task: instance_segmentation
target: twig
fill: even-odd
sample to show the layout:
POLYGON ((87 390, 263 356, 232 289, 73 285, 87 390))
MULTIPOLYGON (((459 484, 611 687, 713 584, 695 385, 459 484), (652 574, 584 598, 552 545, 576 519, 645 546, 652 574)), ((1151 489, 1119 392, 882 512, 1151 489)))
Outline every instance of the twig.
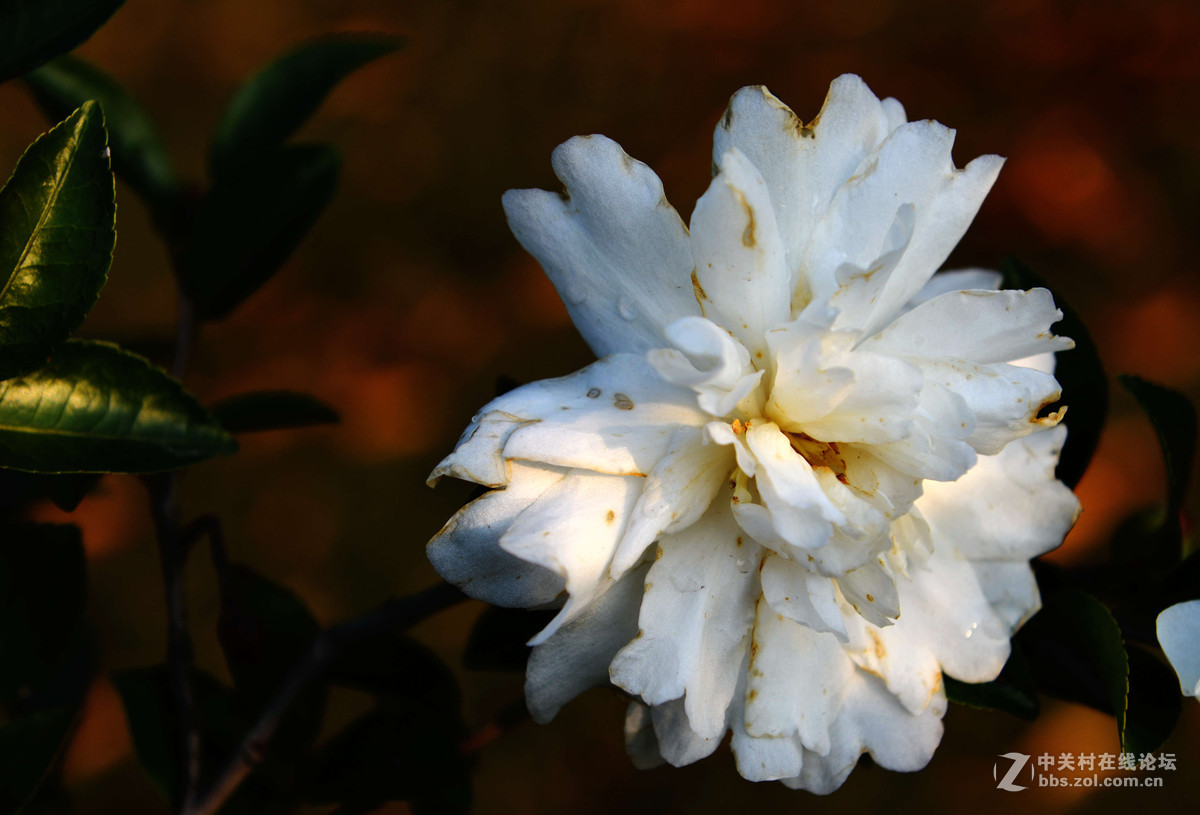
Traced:
POLYGON ((195 718, 195 702, 189 677, 193 658, 193 648, 188 624, 183 575, 187 552, 181 541, 175 497, 176 478, 172 473, 147 477, 146 483, 150 496, 151 510, 158 539, 168 619, 167 665, 178 735, 178 776, 181 780, 180 811, 185 810, 196 794, 200 772, 200 740, 195 718))
POLYGON ((474 732, 461 742, 459 746, 460 752, 467 757, 473 755, 531 717, 529 713, 525 700, 521 698, 509 704, 500 710, 490 722, 474 732))
POLYGON ((346 647, 396 629, 407 628, 438 612, 465 600, 467 596, 451 584, 441 583, 410 596, 389 601, 375 611, 326 630, 316 637, 305 654, 291 670, 267 708, 244 738, 226 767, 203 796, 184 809, 184 815, 214 815, 244 781, 261 763, 270 741, 289 708, 310 684, 321 676, 346 647))

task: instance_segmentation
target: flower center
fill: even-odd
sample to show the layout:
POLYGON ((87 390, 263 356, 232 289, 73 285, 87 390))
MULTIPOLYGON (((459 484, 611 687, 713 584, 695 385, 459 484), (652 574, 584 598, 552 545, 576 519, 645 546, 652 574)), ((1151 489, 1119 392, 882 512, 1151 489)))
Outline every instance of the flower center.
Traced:
POLYGON ((783 433, 789 440, 793 449, 803 457, 813 468, 824 467, 830 469, 841 483, 848 484, 846 473, 846 463, 836 442, 825 442, 819 441, 804 433, 787 432, 783 433))

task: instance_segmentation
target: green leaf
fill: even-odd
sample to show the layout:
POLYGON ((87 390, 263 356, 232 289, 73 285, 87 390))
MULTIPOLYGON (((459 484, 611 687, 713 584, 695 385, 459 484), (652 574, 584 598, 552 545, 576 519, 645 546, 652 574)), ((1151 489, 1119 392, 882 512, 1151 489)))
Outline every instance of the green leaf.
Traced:
POLYGON ((531 610, 488 606, 480 615, 473 628, 463 655, 463 665, 469 669, 524 672, 531 648, 526 643, 547 625, 557 612, 553 610, 531 610))
POLYGON ((6 0, 0 7, 0 82, 25 73, 60 54, 70 51, 90 37, 123 4, 124 0, 6 0))
POLYGON ((374 35, 333 34, 307 42, 277 59, 247 81, 234 96, 216 129, 211 147, 210 162, 214 179, 245 168, 273 153, 314 113, 326 97, 341 80, 362 66, 399 48, 403 42, 397 38, 374 35))
POLYGON ((1126 751, 1141 754, 1157 750, 1171 733, 1181 713, 1183 696, 1179 693, 1179 681, 1173 670, 1143 648, 1131 646, 1128 650, 1130 668, 1128 702, 1122 743, 1126 751))
POLYGON ((366 812, 389 801, 409 801, 447 813, 467 813, 471 800, 470 777, 466 761, 459 748, 461 737, 460 722, 440 712, 415 707, 405 710, 376 710, 356 720, 321 746, 306 780, 306 798, 313 801, 342 803, 347 811, 366 812))
POLYGON ((1057 478, 1073 489, 1081 479, 1094 453, 1107 417, 1109 399, 1107 379, 1095 344, 1079 316, 1045 281, 1017 259, 1008 257, 1002 264, 1003 287, 1026 290, 1037 287, 1051 289, 1056 306, 1063 312, 1063 319, 1052 328, 1055 334, 1073 338, 1075 349, 1056 353, 1056 377, 1062 388, 1062 399, 1048 408, 1056 411, 1062 404, 1070 407, 1063 421, 1069 432, 1056 469, 1057 478))
POLYGON ((329 672, 330 681, 336 685, 353 688, 376 696, 413 701, 430 708, 456 713, 461 707, 461 695, 455 675, 432 651, 409 637, 397 632, 389 632, 382 636, 357 642, 345 649, 329 672))
POLYGON ((257 391, 230 397, 210 407, 210 411, 225 429, 232 433, 242 433, 305 427, 316 425, 337 423, 340 419, 338 413, 308 394, 285 391, 257 391))
POLYGON ((82 624, 86 595, 86 567, 79 529, 72 525, 21 524, 5 526, 0 532, 0 655, 0 698, 7 700, 29 697, 54 676, 82 624))
POLYGON ((183 259, 180 278, 198 316, 204 319, 222 319, 267 281, 282 266, 325 209, 335 191, 340 174, 341 158, 335 150, 325 145, 302 145, 286 147, 262 157, 251 167, 217 183, 202 200, 183 259))
POLYGON ((0 728, 0 815, 14 815, 25 807, 54 768, 66 747, 76 719, 75 710, 59 708, 12 721, 0 728))
POLYGON ((1085 704, 1114 715, 1117 721, 1118 734, 1124 749, 1130 735, 1128 724, 1130 662, 1119 626, 1107 607, 1089 593, 1068 587, 1049 594, 1041 611, 1033 617, 1016 636, 1029 659, 1029 666, 1040 688, 1051 695, 1085 704))
POLYGON ((30 146, 0 194, 0 358, 0 380, 34 368, 74 331, 94 304, 105 282, 115 242, 115 197, 113 177, 110 170, 103 114, 97 104, 89 102, 30 146))
POLYGON ((997 679, 987 683, 967 683, 943 675, 946 694, 950 701, 978 708, 1003 712, 1028 720, 1035 720, 1040 710, 1040 706, 1033 677, 1020 649, 1014 646, 1011 656, 997 679))
POLYGON ((1177 514, 1185 498, 1196 446, 1197 432, 1197 419, 1195 407, 1187 397, 1180 392, 1129 374, 1120 374, 1117 379, 1137 400, 1150 419, 1158 437, 1167 473, 1169 514, 1177 514))
POLYGON ((35 472, 139 472, 171 469, 236 450, 236 443, 177 381, 137 356, 104 342, 72 341, 61 346, 45 366, 22 377, 0 383, 0 466, 35 472))
POLYGON ((24 79, 44 112, 53 120, 60 120, 88 100, 96 100, 103 109, 108 130, 114 171, 154 207, 166 206, 175 192, 176 182, 171 163, 153 122, 141 105, 115 80, 91 64, 71 56, 63 56, 26 75, 24 79))
POLYGON ((261 707, 270 699, 283 679, 309 647, 320 631, 320 626, 302 600, 291 590, 240 564, 231 564, 222 578, 221 607, 218 625, 218 637, 237 690, 247 699, 251 710, 261 707))

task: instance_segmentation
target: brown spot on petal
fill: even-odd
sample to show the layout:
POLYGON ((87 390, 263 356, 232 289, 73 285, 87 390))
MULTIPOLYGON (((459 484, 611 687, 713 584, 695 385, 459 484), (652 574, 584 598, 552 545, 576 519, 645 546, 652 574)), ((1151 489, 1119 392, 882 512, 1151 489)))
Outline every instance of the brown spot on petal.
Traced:
POLYGON ((606 522, 610 523, 614 522, 615 518, 615 511, 610 509, 607 513, 606 518, 606 522))
POLYGON ((758 689, 750 689, 746 697, 747 701, 751 702, 755 700, 758 694, 758 689))
POLYGON ((756 223, 753 209, 749 204, 742 192, 734 189, 734 193, 745 212, 748 220, 741 239, 744 246, 748 248, 752 248, 756 246, 757 241, 756 234, 756 223))
POLYGON ((886 658, 886 650, 882 641, 872 628, 865 629, 873 641, 874 653, 877 659, 882 660, 886 658))
POLYGON ((631 410, 634 408, 634 404, 630 398, 626 394, 620 393, 614 394, 613 403, 616 408, 620 410, 631 410))

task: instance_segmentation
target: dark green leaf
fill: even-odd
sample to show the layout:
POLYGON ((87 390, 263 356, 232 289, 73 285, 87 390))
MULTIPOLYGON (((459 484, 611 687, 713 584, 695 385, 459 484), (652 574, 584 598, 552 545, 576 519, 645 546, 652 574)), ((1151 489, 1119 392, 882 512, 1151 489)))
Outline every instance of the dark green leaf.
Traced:
POLYGON ((491 670, 524 672, 530 651, 527 642, 550 622, 556 614, 557 610, 532 610, 496 607, 488 607, 481 614, 472 630, 463 658, 464 667, 474 670, 491 670))
POLYGON ((79 474, 47 475, 0 469, 0 508, 22 507, 39 500, 47 499, 64 512, 73 512, 82 500, 94 487, 101 476, 94 474, 79 474))
POLYGON ((376 711, 361 717, 322 745, 307 780, 306 798, 323 802, 342 802, 350 811, 365 812, 388 801, 411 801, 448 813, 464 813, 469 810, 471 795, 468 767, 459 747, 461 738, 460 723, 441 712, 418 708, 405 710, 376 711))
POLYGON ((0 728, 0 815, 14 815, 23 809, 57 763, 66 746, 75 722, 75 711, 68 709, 55 709, 12 721, 0 728))
POLYGON ((86 40, 123 4, 124 0, 6 0, 0 6, 0 82, 18 76, 61 54, 71 50, 86 40))
POLYGON ((1068 588, 1055 591, 1047 596, 1043 607, 1016 636, 1027 656, 1030 670, 1040 688, 1051 695, 1085 704, 1116 716, 1119 735, 1124 745, 1126 737, 1126 719, 1129 673, 1129 661, 1119 626, 1106 606, 1091 595, 1077 589, 1068 588))
POLYGON ((52 120, 58 121, 88 100, 98 101, 103 109, 108 131, 114 171, 153 206, 165 205, 174 193, 176 182, 170 161, 150 115, 112 78, 87 62, 71 56, 63 56, 26 75, 23 80, 28 84, 40 106, 52 120))
POLYGON ((1166 468, 1168 487, 1168 511, 1174 515, 1181 508, 1185 497, 1195 451, 1197 432, 1197 419, 1195 407, 1187 397, 1178 391, 1148 381, 1134 375, 1120 374, 1117 379, 1137 400, 1149 417, 1158 437, 1166 468))
POLYGON ((241 433, 304 427, 338 422, 340 417, 335 411, 308 394, 286 391, 261 391, 236 395, 211 406, 210 411, 226 430, 232 433, 241 433))
MULTIPOLYGON (((177 801, 179 793, 177 720, 168 672, 164 665, 123 670, 111 676, 113 683, 122 699, 136 754, 143 768, 168 801, 177 801)), ((222 765, 247 728, 247 723, 239 714, 229 690, 211 677, 199 671, 193 671, 189 680, 196 712, 195 720, 201 735, 202 765, 210 775, 222 765)))
POLYGON ((402 43, 398 38, 375 35, 334 34, 307 42, 279 58, 250 79, 240 88, 230 103, 214 134, 210 158, 213 176, 219 178, 241 170, 274 153, 316 110, 325 98, 341 80, 362 66, 399 48, 402 43))
POLYGON ((96 103, 87 102, 72 116, 30 145, 0 195, 0 317, 0 380, 41 365, 51 351, 74 331, 95 302, 105 282, 115 242, 115 212, 113 176, 110 170, 103 115, 96 103))
POLYGON ((357 689, 378 696, 418 702, 430 708, 457 713, 461 705, 461 696, 456 678, 446 665, 429 649, 404 634, 390 632, 383 636, 354 643, 343 652, 331 668, 329 676, 333 684, 357 689))
POLYGON ((979 683, 966 683, 944 675, 945 692, 950 701, 978 708, 1003 712, 1028 720, 1035 720, 1040 710, 1040 706, 1033 677, 1020 649, 1014 645, 1012 653, 1001 674, 993 682, 979 683))
POLYGON ((36 472, 139 472, 171 469, 236 450, 236 443, 179 383, 145 360, 108 343, 73 340, 61 346, 45 366, 25 376, 0 383, 0 466, 36 472))
POLYGON ((1128 650, 1130 669, 1127 713, 1122 742, 1126 751, 1141 754, 1157 750, 1171 733, 1181 712, 1182 702, 1177 676, 1172 669, 1140 647, 1130 646, 1128 650))
POLYGON ((9 699, 28 696, 51 678, 81 625, 86 595, 85 559, 79 530, 72 525, 22 524, 6 526, 0 533, 0 655, 0 698, 9 699))
POLYGON ((281 681, 309 647, 320 631, 319 625, 303 601, 289 589, 240 564, 232 564, 222 579, 221 610, 218 625, 218 635, 229 669, 239 693, 244 695, 252 709, 260 707, 272 696, 281 681))
POLYGON ((1026 290, 1037 287, 1047 288, 1052 291, 1055 303, 1063 313, 1063 319, 1052 328, 1055 334, 1072 338, 1076 344, 1074 349, 1057 353, 1055 375, 1062 388, 1062 399, 1048 408, 1054 411, 1063 405, 1070 407, 1064 419, 1069 432, 1056 469, 1056 477, 1073 489, 1081 479, 1094 453, 1107 417, 1109 398, 1107 380, 1096 346, 1078 314, 1065 303, 1060 293, 1051 288, 1035 273, 1015 258, 1007 258, 1002 265, 1003 287, 1026 290))
MULTIPOLYGON (((270 701, 293 668, 307 652, 321 628, 303 601, 289 589, 240 564, 232 564, 222 577, 221 608, 217 631, 230 673, 234 678, 238 701, 250 715, 257 717, 270 701)), ((266 769, 284 786, 291 783, 291 775, 298 758, 315 740, 323 719, 328 686, 315 682, 292 706, 280 724, 272 741, 271 757, 282 760, 269 763, 266 769)))
POLYGON ((319 145, 289 146, 256 160, 254 165, 215 185, 202 200, 184 256, 181 272, 183 286, 199 317, 206 319, 222 319, 266 282, 288 258, 329 203, 336 188, 341 168, 340 156, 331 147, 319 145))

